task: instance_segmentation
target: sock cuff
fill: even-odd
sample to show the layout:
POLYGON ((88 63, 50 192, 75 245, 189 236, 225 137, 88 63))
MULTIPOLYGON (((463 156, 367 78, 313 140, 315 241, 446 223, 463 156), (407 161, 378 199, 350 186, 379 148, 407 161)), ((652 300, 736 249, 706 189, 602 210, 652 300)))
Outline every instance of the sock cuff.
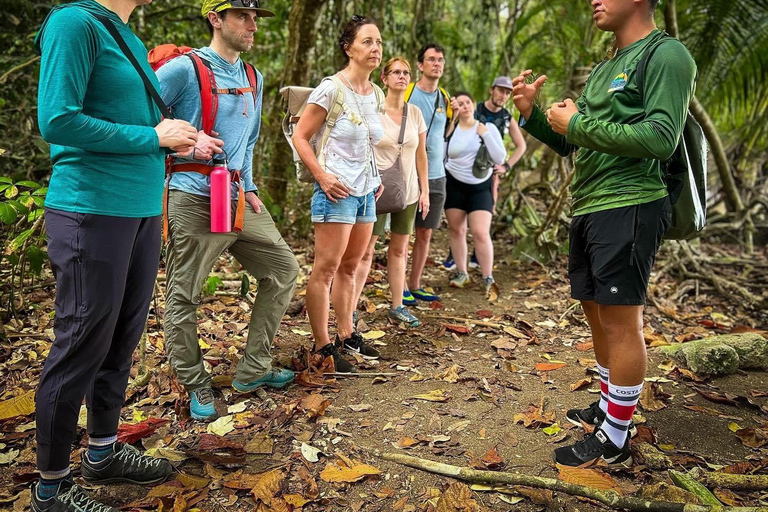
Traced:
POLYGON ((607 381, 609 378, 609 369, 602 366, 598 363, 596 363, 597 370, 601 380, 605 379, 607 381))
POLYGON ((633 386, 619 386, 609 382, 609 389, 611 394, 615 394, 621 396, 628 397, 632 396, 639 395, 644 385, 643 383, 633 386))
POLYGON ((109 446, 117 442, 117 435, 112 435, 114 436, 94 438, 96 437, 90 437, 88 442, 89 446, 98 447, 104 447, 109 446))
POLYGON ((42 480, 60 480, 64 479, 71 474, 71 468, 68 467, 64 469, 59 471, 39 471, 40 476, 42 480))

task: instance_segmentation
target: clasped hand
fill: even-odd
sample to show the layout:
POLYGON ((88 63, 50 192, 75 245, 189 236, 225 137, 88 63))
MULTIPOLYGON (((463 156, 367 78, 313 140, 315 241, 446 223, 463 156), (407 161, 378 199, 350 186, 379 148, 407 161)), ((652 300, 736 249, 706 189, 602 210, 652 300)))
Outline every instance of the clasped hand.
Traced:
POLYGON ((546 117, 553 131, 562 135, 567 135, 568 127, 573 116, 579 112, 574 102, 570 99, 567 99, 561 102, 553 104, 551 108, 546 111, 546 117))

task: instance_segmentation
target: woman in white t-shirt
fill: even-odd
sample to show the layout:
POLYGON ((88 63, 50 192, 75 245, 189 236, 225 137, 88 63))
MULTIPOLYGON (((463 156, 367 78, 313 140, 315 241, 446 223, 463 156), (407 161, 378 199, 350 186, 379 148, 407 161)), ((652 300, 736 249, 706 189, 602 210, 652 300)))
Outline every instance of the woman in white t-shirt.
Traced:
POLYGON ((381 80, 387 91, 383 111, 380 116, 384 134, 376 147, 376 162, 380 172, 384 173, 394 165, 399 155, 405 184, 405 209, 395 213, 378 215, 368 247, 359 267, 356 278, 356 300, 360 297, 369 273, 377 239, 385 234, 386 217, 391 214, 391 237, 387 255, 387 274, 392 300, 389 317, 397 323, 403 323, 411 327, 417 327, 421 323, 403 304, 403 295, 409 240, 417 213, 425 218, 429 211, 429 197, 428 164, 426 150, 426 137, 427 127, 419 107, 405 103, 404 94, 410 80, 411 66, 404 57, 394 57, 387 62, 382 71, 381 80), (402 148, 398 143, 405 111, 406 117, 402 148))
POLYGON ((455 94, 458 105, 458 114, 450 128, 445 148, 446 190, 445 211, 450 230, 451 250, 456 263, 456 272, 451 276, 450 285, 459 288, 466 286, 470 281, 467 271, 467 223, 473 237, 473 242, 487 293, 495 282, 493 278, 493 246, 490 234, 490 228, 494 203, 493 196, 493 164, 499 165, 504 162, 506 154, 501 135, 493 123, 480 123, 474 119, 475 105, 471 96, 465 92, 455 94), (475 166, 479 150, 483 145, 488 157, 480 160, 485 164, 475 166))
POLYGON ((375 200, 382 192, 381 181, 374 161, 373 146, 381 139, 382 129, 379 114, 381 110, 375 85, 370 82, 370 74, 381 64, 382 46, 380 31, 371 19, 354 15, 346 25, 338 44, 348 64, 339 73, 327 78, 311 93, 305 110, 295 129, 293 139, 295 149, 316 180, 311 206, 312 218, 315 228, 315 259, 306 294, 307 310, 315 340, 315 351, 324 358, 332 356, 337 372, 352 372, 355 368, 339 355, 339 347, 373 360, 379 356, 378 351, 367 345, 360 334, 355 331, 352 318, 355 305, 355 274, 370 239, 375 219, 375 200), (316 133, 319 141, 327 127, 325 121, 333 106, 338 89, 343 89, 343 111, 332 128, 323 151, 325 166, 319 163, 310 140, 316 133), (332 343, 328 329, 330 302, 334 305, 337 321, 336 343, 332 343))

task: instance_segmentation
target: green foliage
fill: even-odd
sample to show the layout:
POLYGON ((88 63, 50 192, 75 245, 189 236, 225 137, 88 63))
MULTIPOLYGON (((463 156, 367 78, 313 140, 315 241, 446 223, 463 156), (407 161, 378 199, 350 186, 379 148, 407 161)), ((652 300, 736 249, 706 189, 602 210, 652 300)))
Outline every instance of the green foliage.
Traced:
POLYGON ((217 289, 223 286, 223 282, 221 278, 214 275, 210 275, 206 279, 202 289, 202 294, 206 296, 213 296, 217 289))

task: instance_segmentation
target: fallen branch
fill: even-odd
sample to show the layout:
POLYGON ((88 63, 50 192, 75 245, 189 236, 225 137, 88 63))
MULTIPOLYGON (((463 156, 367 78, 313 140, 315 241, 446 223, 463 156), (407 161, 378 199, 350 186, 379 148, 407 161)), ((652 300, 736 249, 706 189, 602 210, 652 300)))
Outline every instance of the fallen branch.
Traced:
POLYGON ((673 470, 669 470, 668 473, 672 481, 679 487, 693 494, 700 500, 702 504, 717 506, 721 505, 720 501, 703 485, 691 476, 691 475, 673 470))
POLYGON ((749 475, 733 474, 717 472, 709 472, 705 471, 700 468, 695 468, 689 472, 689 475, 704 485, 710 488, 725 488, 733 490, 750 491, 760 491, 768 489, 768 475, 749 475))
POLYGON ((340 377, 367 377, 371 378, 380 377, 395 377, 399 375, 398 373, 392 373, 370 372, 354 372, 348 373, 334 372, 329 373, 323 373, 323 376, 340 377))
POLYGON ((504 327, 502 324, 495 323, 472 319, 461 317, 450 316, 436 315, 423 315, 423 317, 428 318, 447 320, 467 322, 479 326, 501 329, 504 327))
POLYGON ((602 491, 591 487, 571 483, 551 478, 515 473, 474 470, 466 467, 455 466, 401 454, 375 452, 375 455, 385 460, 429 472, 476 483, 497 483, 547 489, 594 500, 611 507, 646 512, 768 512, 768 507, 737 507, 684 504, 649 500, 622 496, 611 490, 602 491))

